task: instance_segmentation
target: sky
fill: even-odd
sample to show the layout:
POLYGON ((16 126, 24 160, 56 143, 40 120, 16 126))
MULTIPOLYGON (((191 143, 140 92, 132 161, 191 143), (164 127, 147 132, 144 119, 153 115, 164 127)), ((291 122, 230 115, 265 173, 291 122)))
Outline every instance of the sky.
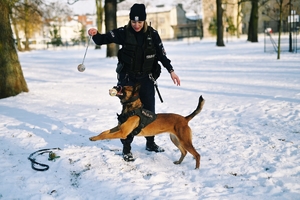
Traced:
POLYGON ((81 0, 77 2, 72 5, 70 5, 70 7, 76 15, 77 14, 87 14, 85 13, 94 14, 96 12, 95 5, 95 0, 81 0))
POLYGON ((109 96, 108 90, 116 84, 116 58, 106 58, 106 46, 96 51, 92 44, 88 49, 84 64, 87 69, 83 72, 77 71, 77 66, 82 63, 86 47, 67 47, 18 53, 29 92, 0 100, 0 199, 53 200, 92 200, 96 199, 149 200, 168 199, 219 200, 258 200, 291 200, 298 199, 300 194, 300 139, 300 58, 299 54, 283 52, 279 61, 275 52, 264 53, 263 37, 256 43, 247 43, 245 37, 238 39, 230 38, 225 47, 216 47, 214 40, 201 40, 165 41, 164 45, 169 59, 181 81, 181 86, 175 86, 164 68, 158 82, 158 86, 164 102, 162 104, 156 94, 156 113, 175 113, 185 116, 191 113, 196 107, 200 94, 206 100, 202 112, 191 120, 189 124, 193 132, 193 145, 201 156, 200 170, 195 170, 195 161, 189 153, 179 166, 172 163, 180 158, 180 153, 170 140, 167 132, 155 137, 155 142, 166 150, 162 153, 149 152, 145 150, 145 138, 136 136, 131 146, 135 161, 129 163, 122 160, 122 144, 118 139, 92 142, 88 138, 115 126, 117 122, 117 113, 121 113, 121 106, 118 98, 109 96), (49 152, 41 155, 33 154, 35 161, 49 166, 48 171, 37 171, 32 168, 28 157, 37 150, 59 148, 61 150, 52 150, 58 157, 54 161, 48 160, 49 152))

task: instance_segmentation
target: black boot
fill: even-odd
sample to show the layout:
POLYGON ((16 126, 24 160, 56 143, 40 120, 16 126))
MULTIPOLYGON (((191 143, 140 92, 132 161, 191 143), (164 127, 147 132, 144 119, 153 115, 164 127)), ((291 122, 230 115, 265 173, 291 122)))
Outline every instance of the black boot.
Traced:
POLYGON ((148 142, 146 145, 146 150, 149 151, 153 151, 157 153, 158 152, 164 152, 164 149, 155 144, 155 142, 149 144, 148 142))
POLYGON ((127 162, 131 162, 135 160, 133 157, 132 153, 131 152, 131 143, 133 140, 133 136, 129 135, 126 139, 121 139, 121 141, 123 145, 123 159, 127 162))
POLYGON ((132 162, 136 159, 134 159, 132 153, 130 152, 126 154, 123 153, 123 159, 127 162, 132 162))
POLYGON ((164 152, 164 149, 155 144, 154 140, 154 136, 149 136, 151 137, 145 137, 147 141, 146 144, 146 150, 149 151, 153 151, 157 153, 158 152, 164 152))

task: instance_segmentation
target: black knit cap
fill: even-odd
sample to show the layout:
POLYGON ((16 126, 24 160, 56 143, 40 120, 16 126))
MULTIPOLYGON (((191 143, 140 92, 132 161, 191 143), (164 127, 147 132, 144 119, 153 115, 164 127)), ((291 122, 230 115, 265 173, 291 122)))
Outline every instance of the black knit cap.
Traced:
POLYGON ((139 21, 145 21, 146 19, 146 13, 145 9, 146 9, 144 4, 139 4, 135 3, 131 8, 129 16, 130 18, 130 20, 139 21))

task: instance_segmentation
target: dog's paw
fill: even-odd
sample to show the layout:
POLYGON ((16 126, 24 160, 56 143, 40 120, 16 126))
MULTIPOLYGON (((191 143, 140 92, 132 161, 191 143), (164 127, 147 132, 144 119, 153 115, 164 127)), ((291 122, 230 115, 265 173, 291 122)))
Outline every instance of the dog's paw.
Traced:
POLYGON ((172 162, 177 165, 181 163, 182 162, 176 161, 172 162))
POLYGON ((96 141, 96 138, 94 137, 90 137, 89 140, 92 141, 96 141))

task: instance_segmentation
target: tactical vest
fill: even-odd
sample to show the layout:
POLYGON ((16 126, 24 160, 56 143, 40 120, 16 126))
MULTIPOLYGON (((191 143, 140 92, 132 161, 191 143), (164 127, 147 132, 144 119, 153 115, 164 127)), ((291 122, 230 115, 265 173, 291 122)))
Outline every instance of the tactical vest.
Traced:
POLYGON ((149 124, 153 122, 157 117, 157 114, 156 114, 151 111, 145 109, 141 107, 135 110, 131 111, 130 112, 119 115, 117 113, 119 123, 122 124, 127 121, 128 118, 132 116, 137 115, 140 119, 139 124, 135 129, 134 128, 130 134, 133 136, 135 136, 139 134, 143 128, 144 128, 149 124))
POLYGON ((129 74, 134 75, 141 74, 143 75, 151 73, 152 68, 155 60, 156 60, 156 52, 155 47, 152 40, 152 36, 153 28, 149 26, 147 31, 144 35, 144 43, 142 47, 143 51, 143 52, 138 51, 140 50, 139 46, 134 34, 130 32, 129 28, 125 25, 126 34, 126 38, 125 43, 121 49, 119 51, 118 56, 119 62, 123 64, 124 70, 129 74), (137 63, 137 59, 141 59, 136 56, 142 54, 142 58, 141 63, 137 63))

